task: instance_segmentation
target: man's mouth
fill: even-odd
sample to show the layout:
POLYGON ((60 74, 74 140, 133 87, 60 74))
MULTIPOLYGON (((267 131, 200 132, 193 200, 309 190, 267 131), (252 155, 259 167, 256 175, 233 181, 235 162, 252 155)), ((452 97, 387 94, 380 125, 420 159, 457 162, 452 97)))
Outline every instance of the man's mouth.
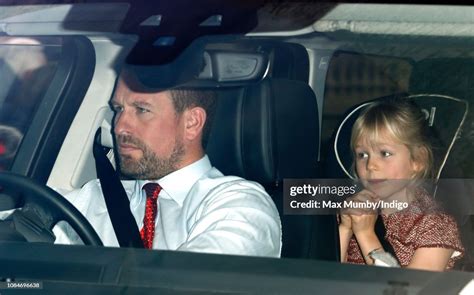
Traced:
POLYGON ((129 144, 120 144, 118 145, 119 149, 120 154, 121 153, 125 153, 129 152, 140 149, 137 146, 129 144))

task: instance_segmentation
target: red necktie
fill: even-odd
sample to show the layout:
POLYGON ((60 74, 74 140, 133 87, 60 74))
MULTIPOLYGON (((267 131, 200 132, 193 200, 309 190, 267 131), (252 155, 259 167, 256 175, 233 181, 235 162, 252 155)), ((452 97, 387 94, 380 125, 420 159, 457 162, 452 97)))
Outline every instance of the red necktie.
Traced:
POLYGON ((157 213, 157 202, 158 196, 161 190, 161 186, 156 183, 146 183, 143 187, 146 193, 147 198, 146 202, 145 213, 143 223, 143 227, 140 232, 141 238, 144 244, 145 248, 151 249, 153 245, 154 234, 155 230, 155 221, 157 213))

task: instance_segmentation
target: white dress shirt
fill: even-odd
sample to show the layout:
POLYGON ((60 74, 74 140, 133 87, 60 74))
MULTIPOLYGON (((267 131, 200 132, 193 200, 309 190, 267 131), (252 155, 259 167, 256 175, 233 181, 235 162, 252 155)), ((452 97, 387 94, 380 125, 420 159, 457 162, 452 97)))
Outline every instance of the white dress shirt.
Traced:
MULTIPOLYGON (((158 213, 155 226, 154 249, 163 249, 241 255, 279 257, 281 250, 281 225, 278 212, 273 202, 260 184, 234 176, 225 176, 212 166, 207 156, 156 181, 162 188, 158 198, 158 213)), ((70 192, 65 197, 81 211, 94 228, 106 246, 119 246, 106 207, 99 181, 93 180, 84 185, 81 189, 70 192)), ((130 201, 130 208, 139 228, 142 228, 146 199, 145 193, 142 189, 143 185, 151 181, 143 180, 122 181, 130 201)), ((67 224, 60 222, 53 230, 57 238, 55 243, 66 244, 83 243, 67 224)))

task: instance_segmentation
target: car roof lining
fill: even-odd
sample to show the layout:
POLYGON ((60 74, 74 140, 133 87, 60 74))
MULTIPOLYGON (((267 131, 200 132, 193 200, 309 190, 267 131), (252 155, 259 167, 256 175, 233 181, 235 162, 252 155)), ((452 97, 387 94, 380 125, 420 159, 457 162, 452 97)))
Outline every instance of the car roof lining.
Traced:
MULTIPOLYGON (((295 30, 289 30, 278 32, 268 29, 269 33, 254 31, 254 34, 263 35, 269 35, 281 33, 280 35, 295 35, 308 32, 333 33, 340 31, 344 31, 357 34, 401 35, 422 36, 474 36, 474 32, 472 29, 474 7, 470 6, 452 5, 424 5, 402 4, 371 4, 367 3, 359 4, 342 3, 329 6, 318 2, 312 3, 310 7, 303 7, 308 10, 319 12, 318 18, 311 24, 306 27, 295 30)), ((275 23, 278 20, 274 18, 275 23)))
MULTIPOLYGON (((474 33, 470 27, 473 21, 474 7, 458 5, 423 5, 401 4, 342 3, 338 4, 332 3, 309 2, 293 3, 284 2, 278 3, 269 2, 257 9, 251 5, 247 7, 238 7, 242 10, 257 11, 259 23, 252 30, 253 34, 278 33, 287 32, 293 34, 299 30, 304 31, 311 27, 314 32, 335 32, 339 30, 344 30, 356 33, 402 34, 411 35, 442 35, 446 33, 463 36, 466 34, 471 37, 474 33), (443 26, 440 31, 436 29, 436 25, 443 26), (281 23, 279 17, 287 18, 281 23), (294 16, 295 11, 303 15, 294 16)), ((52 4, 2 6, 0 13, 0 22, 5 23, 34 21, 35 22, 83 22, 96 20, 101 21, 123 21, 127 19, 127 14, 133 7, 133 3, 116 2, 111 1, 100 3, 52 4), (48 10, 46 14, 43 10, 48 10)), ((160 13, 173 15, 169 7, 164 6, 153 9, 160 13)), ((131 24, 125 23, 124 28, 132 33, 137 33, 136 22, 131 24)), ((230 8, 232 4, 215 10, 218 14, 230 8)), ((153 10, 139 19, 155 15, 153 10)), ((207 15, 201 18, 205 19, 211 15, 207 15)), ((91 28, 91 31, 99 31, 96 29, 91 28)))
MULTIPOLYGON (((195 39, 203 35, 225 34, 246 34, 250 37, 279 37, 295 39, 301 44, 314 42, 309 39, 320 36, 318 46, 306 46, 310 48, 333 47, 338 43, 360 46, 365 42, 370 45, 366 52, 374 54, 385 54, 391 48, 383 48, 384 43, 401 44, 394 52, 394 56, 409 56, 410 52, 401 49, 404 43, 411 47, 416 43, 429 43, 433 45, 442 38, 444 44, 462 47, 472 44, 474 36, 473 23, 474 7, 458 5, 432 5, 353 3, 330 3, 310 2, 292 3, 283 1, 278 3, 257 1, 252 4, 246 3, 228 2, 206 10, 201 8, 193 12, 178 12, 171 10, 177 4, 167 4, 153 5, 150 11, 136 9, 133 2, 112 1, 105 3, 91 3, 3 6, 0 12, 0 33, 11 35, 73 34, 98 35, 105 36, 119 33, 137 35, 138 39, 129 62, 133 64, 163 64, 172 60, 195 39), (211 15, 222 15, 222 26, 217 27, 198 26, 211 15), (157 37, 165 35, 176 37, 176 41, 170 45, 159 48, 153 45, 157 37), (155 26, 142 26, 140 21, 154 15, 162 15, 160 24, 155 26), (232 26, 225 22, 229 18, 240 23, 232 26), (187 25, 179 26, 172 26, 177 22, 187 25), (151 56, 143 61, 143 55, 151 56), (132 20, 138 16, 138 20, 132 20)), ((471 55, 467 52, 461 52, 460 56, 471 55)), ((49 1, 37 1, 45 3, 49 1)))

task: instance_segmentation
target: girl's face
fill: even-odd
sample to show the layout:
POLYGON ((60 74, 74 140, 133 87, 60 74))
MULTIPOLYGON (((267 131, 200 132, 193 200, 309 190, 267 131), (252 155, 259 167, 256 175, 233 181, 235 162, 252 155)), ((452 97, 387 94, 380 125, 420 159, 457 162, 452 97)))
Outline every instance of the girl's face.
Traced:
POLYGON ((364 135, 356 142, 355 151, 355 166, 357 174, 365 188, 373 192, 382 199, 385 199, 395 195, 399 192, 404 191, 408 183, 413 179, 415 174, 422 168, 420 164, 412 160, 410 150, 405 145, 395 141, 389 136, 381 136, 379 141, 371 142, 364 135))

